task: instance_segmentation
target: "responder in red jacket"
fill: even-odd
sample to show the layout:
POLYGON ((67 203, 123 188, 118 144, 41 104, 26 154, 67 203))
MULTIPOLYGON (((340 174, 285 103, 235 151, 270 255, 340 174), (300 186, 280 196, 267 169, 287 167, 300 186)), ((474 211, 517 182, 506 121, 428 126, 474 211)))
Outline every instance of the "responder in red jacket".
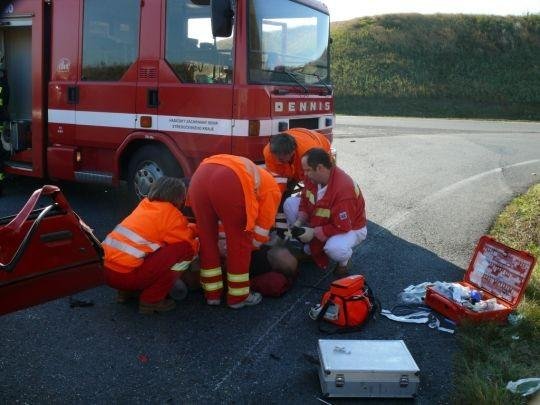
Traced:
POLYGON ((188 195, 189 202, 194 212, 198 227, 201 246, 200 253, 201 283, 205 293, 206 300, 209 305, 220 305, 223 286, 218 243, 218 222, 222 222, 229 250, 226 261, 227 277, 227 304, 234 309, 257 304, 262 300, 260 294, 251 292, 249 286, 249 270, 251 250, 259 247, 269 239, 269 232, 274 222, 281 195, 275 180, 267 171, 257 166, 250 160, 242 157, 222 154, 210 157, 204 160, 194 173, 191 180, 188 195))
POLYGON ((270 137, 269 143, 264 147, 263 152, 266 167, 274 177, 283 195, 283 199, 277 214, 275 227, 279 230, 286 230, 287 226, 284 214, 282 212, 282 205, 285 198, 289 197, 298 182, 305 180, 301 162, 301 157, 309 150, 313 148, 321 148, 330 153, 330 143, 325 135, 308 129, 300 128, 295 128, 270 137))
POLYGON ((112 287, 119 289, 117 302, 124 302, 141 290, 139 301, 139 312, 145 314, 173 310, 176 302, 166 297, 176 280, 189 265, 197 253, 198 245, 194 229, 180 211, 185 199, 186 191, 184 184, 180 179, 169 177, 161 177, 152 186, 147 197, 142 200, 132 213, 121 222, 106 238, 102 243, 105 253, 104 263, 106 283, 112 287))
POLYGON ((328 267, 328 257, 337 262, 335 274, 341 276, 347 274, 349 261, 353 252, 353 248, 362 242, 367 236, 365 205, 363 197, 359 187, 344 171, 333 165, 331 157, 325 149, 315 148, 308 151, 301 160, 306 179, 299 203, 292 198, 287 199, 284 209, 288 219, 296 227, 303 227, 304 233, 297 238, 305 243, 309 243, 309 250, 317 264, 321 267, 328 267))

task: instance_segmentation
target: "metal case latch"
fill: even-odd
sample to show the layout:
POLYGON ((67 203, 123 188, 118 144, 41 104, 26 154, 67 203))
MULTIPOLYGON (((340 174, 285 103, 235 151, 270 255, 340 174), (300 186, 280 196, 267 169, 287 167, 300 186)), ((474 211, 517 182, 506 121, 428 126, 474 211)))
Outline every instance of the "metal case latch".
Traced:
POLYGON ((401 388, 402 387, 407 387, 409 384, 409 379, 407 375, 402 375, 399 382, 401 388))
POLYGON ((335 382, 335 386, 338 387, 343 387, 345 384, 345 379, 344 374, 336 374, 335 382))

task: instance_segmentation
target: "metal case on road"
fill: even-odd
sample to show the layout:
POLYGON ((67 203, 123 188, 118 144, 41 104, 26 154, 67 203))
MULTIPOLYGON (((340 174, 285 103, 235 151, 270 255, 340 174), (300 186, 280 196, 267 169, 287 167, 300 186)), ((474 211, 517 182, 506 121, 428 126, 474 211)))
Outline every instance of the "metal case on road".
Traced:
POLYGON ((402 340, 328 340, 320 339, 318 345, 320 363, 319 374, 322 393, 327 397, 415 397, 419 382, 419 369, 411 354, 402 340))

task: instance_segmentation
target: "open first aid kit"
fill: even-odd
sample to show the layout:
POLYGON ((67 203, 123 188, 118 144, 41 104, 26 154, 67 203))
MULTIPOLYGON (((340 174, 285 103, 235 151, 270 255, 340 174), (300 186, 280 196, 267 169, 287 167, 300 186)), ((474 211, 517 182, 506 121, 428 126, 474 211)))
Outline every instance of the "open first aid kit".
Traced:
POLYGON ((322 392, 325 397, 371 397, 410 398, 416 395, 419 383, 419 369, 403 340, 329 340, 319 339, 318 344, 318 353, 320 362, 319 375, 322 392))
POLYGON ((535 258, 529 253, 513 249, 487 236, 483 236, 479 241, 463 281, 456 283, 449 283, 444 289, 439 285, 427 286, 425 304, 458 324, 466 318, 473 321, 485 321, 506 322, 508 316, 517 306, 521 300, 535 264, 535 258))

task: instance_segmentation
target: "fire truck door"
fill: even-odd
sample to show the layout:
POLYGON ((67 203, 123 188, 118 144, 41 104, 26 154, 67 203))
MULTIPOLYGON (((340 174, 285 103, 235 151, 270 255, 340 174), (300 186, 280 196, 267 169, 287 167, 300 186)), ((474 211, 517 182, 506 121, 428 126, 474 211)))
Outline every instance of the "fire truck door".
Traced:
POLYGON ((114 153, 119 144, 134 130, 136 119, 135 109, 141 4, 140 0, 116 0, 107 2, 91 2, 86 0, 83 4, 82 37, 82 48, 80 54, 81 70, 73 95, 76 108, 75 118, 76 124, 76 142, 81 151, 80 172, 75 172, 75 179, 83 181, 90 178, 95 181, 100 177, 102 182, 110 182, 115 169, 114 153))
POLYGON ((2 115, 3 124, 6 128, 1 137, 0 149, 9 152, 9 158, 5 163, 6 171, 28 175, 37 176, 43 176, 42 155, 44 103, 45 98, 43 94, 44 71, 43 32, 42 28, 46 19, 43 2, 12 2, 0 10, 0 66, 4 71, 3 77, 10 93, 6 108, 2 115))
POLYGON ((232 114, 233 106, 232 57, 234 42, 234 35, 228 38, 216 38, 212 37, 210 5, 186 1, 168 2, 165 18, 165 40, 163 64, 160 68, 159 85, 159 114, 158 129, 171 134, 184 155, 195 160, 205 156, 220 153, 231 153, 233 127, 232 114))

